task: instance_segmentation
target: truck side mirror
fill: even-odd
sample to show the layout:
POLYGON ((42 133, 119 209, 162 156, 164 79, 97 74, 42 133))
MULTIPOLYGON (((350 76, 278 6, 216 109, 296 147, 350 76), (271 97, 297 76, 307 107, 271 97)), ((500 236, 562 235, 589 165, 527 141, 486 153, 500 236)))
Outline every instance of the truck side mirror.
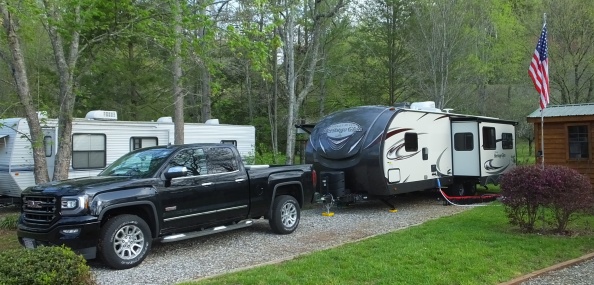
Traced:
POLYGON ((165 178, 168 180, 179 177, 187 176, 188 171, 186 167, 184 166, 174 166, 167 169, 167 170, 164 174, 165 178))

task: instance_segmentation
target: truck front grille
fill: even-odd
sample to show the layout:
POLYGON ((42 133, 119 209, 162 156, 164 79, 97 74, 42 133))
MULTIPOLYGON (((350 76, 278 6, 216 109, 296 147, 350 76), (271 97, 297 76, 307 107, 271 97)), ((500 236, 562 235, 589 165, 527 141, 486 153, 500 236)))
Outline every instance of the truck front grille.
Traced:
POLYGON ((24 222, 28 224, 43 225, 49 226, 57 215, 58 211, 57 197, 39 196, 25 196, 23 199, 22 211, 24 222))

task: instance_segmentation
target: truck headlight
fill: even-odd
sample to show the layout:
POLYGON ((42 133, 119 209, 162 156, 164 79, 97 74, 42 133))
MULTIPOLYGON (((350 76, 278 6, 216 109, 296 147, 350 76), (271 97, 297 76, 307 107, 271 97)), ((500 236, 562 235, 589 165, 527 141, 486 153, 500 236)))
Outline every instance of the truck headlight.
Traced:
POLYGON ((62 215, 74 215, 79 214, 84 211, 88 208, 88 195, 83 195, 81 196, 69 196, 61 198, 61 211, 62 215))

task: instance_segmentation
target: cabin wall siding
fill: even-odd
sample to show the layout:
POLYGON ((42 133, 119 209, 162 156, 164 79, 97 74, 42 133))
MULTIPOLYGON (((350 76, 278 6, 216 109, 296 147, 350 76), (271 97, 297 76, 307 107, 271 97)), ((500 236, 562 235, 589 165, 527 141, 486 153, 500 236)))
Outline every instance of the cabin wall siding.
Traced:
MULTIPOLYGON (((587 116, 578 116, 564 117, 544 118, 544 163, 547 165, 559 165, 566 166, 575 170, 589 178, 591 183, 594 184, 594 116, 589 115, 587 116), (574 125, 587 125, 589 134, 588 138, 589 148, 589 158, 581 160, 569 159, 568 148, 569 150, 568 141, 567 127, 574 125)), ((536 154, 541 148, 541 126, 540 119, 529 118, 528 121, 534 124, 534 133, 536 154)), ((536 163, 540 165, 541 161, 537 156, 536 163)))

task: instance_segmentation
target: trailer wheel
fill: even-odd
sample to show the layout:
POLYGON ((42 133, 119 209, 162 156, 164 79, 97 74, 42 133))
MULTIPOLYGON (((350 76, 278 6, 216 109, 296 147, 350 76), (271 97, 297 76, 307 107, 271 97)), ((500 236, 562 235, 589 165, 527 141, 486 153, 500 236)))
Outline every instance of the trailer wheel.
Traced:
POLYGON ((297 227, 299 223, 300 219, 300 207, 298 203, 294 197, 287 195, 282 195, 275 198, 272 210, 272 214, 269 220, 270 227, 274 233, 281 234, 289 234, 293 232, 297 227))
POLYGON ((117 216, 107 221, 101 230, 100 238, 98 246, 98 252, 103 261, 109 266, 116 269, 127 269, 139 265, 146 257, 152 243, 152 239, 150 230, 146 222, 138 216, 125 214, 117 216))
POLYGON ((463 186, 465 194, 466 195, 475 195, 477 191, 476 184, 477 183, 473 182, 467 181, 468 182, 464 182, 463 186))
POLYGON ((450 196, 454 196, 456 197, 465 195, 465 189, 462 183, 458 183, 458 182, 449 186, 448 189, 447 194, 450 196))

